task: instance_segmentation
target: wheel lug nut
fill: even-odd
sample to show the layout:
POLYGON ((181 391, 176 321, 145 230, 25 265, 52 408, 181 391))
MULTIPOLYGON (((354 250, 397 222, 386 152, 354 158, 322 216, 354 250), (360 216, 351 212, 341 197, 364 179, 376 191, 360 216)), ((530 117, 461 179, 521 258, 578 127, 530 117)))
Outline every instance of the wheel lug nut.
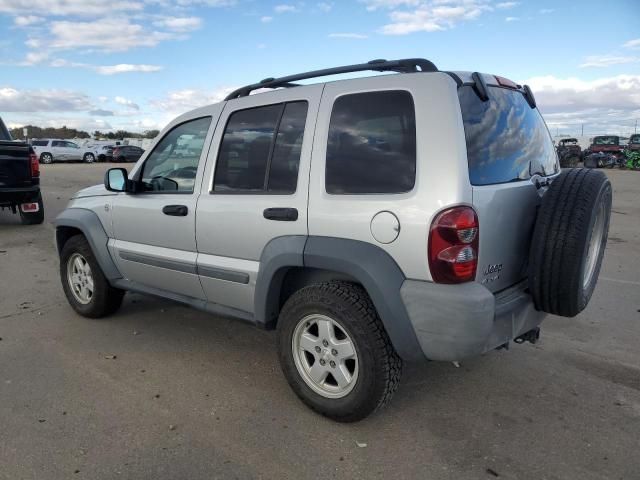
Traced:
POLYGON ((316 352, 319 353, 321 352, 321 348, 318 346, 316 346, 315 349, 316 352))
POLYGON ((338 352, 336 349, 332 349, 331 351, 332 355, 337 356, 338 352))
POLYGON ((336 364, 333 360, 331 361, 330 362, 330 366, 333 368, 335 368, 336 364))
POLYGON ((326 339, 322 341, 323 346, 327 347, 328 346, 328 342, 326 339))
POLYGON ((320 359, 319 364, 320 362, 320 365, 324 366, 326 363, 324 359, 320 359))

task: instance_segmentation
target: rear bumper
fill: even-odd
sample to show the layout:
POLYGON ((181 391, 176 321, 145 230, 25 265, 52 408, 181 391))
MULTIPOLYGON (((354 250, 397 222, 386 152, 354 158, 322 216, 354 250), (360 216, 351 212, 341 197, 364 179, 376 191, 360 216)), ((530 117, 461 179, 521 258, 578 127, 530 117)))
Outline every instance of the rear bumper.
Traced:
POLYGON ((401 295, 416 336, 424 354, 429 360, 454 361, 478 355, 494 349, 538 326, 547 314, 535 309, 531 297, 526 291, 526 282, 521 283, 495 295, 482 285, 474 282, 458 285, 444 285, 406 279, 401 288, 401 295))
POLYGON ((36 186, 15 188, 0 188, 0 205, 9 205, 16 204, 33 202, 37 200, 40 188, 37 184, 36 186))

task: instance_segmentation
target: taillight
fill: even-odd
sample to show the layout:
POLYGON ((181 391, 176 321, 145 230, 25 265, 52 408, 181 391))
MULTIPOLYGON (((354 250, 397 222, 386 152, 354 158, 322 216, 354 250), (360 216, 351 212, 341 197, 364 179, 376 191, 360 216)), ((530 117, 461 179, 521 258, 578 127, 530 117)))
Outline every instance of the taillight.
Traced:
POLYGON ((40 173, 39 164, 38 158, 35 153, 31 152, 30 154, 30 158, 31 176, 34 177, 39 177, 40 173))
POLYGON ((434 281, 440 283, 455 284, 473 280, 476 274, 478 259, 479 231, 479 223, 476 213, 471 207, 459 206, 442 211, 434 220, 430 228, 428 250, 430 271, 434 281))

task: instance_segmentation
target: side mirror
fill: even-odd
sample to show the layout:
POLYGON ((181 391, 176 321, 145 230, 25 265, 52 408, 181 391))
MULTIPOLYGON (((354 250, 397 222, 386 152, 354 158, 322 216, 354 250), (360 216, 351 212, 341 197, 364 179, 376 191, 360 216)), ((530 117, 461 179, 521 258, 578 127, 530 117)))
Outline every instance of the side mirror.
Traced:
POLYGON ((109 191, 118 192, 124 192, 131 191, 130 185, 130 181, 128 179, 128 173, 126 169, 122 168, 112 168, 106 171, 104 180, 104 184, 105 188, 109 191))

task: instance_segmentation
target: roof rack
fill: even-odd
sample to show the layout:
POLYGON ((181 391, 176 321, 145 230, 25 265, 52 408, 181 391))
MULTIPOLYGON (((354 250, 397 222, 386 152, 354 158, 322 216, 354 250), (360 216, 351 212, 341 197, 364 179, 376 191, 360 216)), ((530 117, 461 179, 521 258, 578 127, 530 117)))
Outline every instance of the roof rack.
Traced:
POLYGON ((318 70, 277 78, 272 77, 264 79, 260 82, 242 87, 234 91, 227 96, 224 100, 230 100, 242 97, 247 96, 254 90, 265 88, 287 88, 299 86, 296 81, 326 76, 363 71, 376 71, 380 72, 391 71, 401 73, 428 72, 438 72, 437 67, 429 60, 418 58, 411 59, 388 60, 380 59, 372 60, 366 63, 331 68, 318 70))

